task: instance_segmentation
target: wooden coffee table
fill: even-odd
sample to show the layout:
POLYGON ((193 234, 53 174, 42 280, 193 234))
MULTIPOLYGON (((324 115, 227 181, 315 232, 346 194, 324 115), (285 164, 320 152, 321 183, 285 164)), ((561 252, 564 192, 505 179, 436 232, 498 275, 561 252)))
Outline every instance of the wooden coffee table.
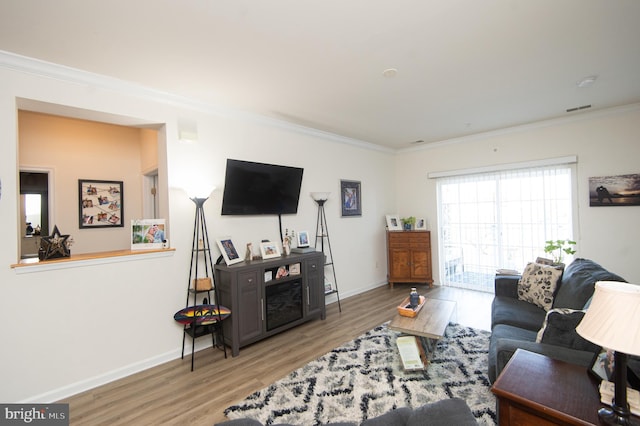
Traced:
POLYGON ((456 307, 456 302, 445 300, 426 298, 425 303, 418 315, 412 318, 403 316, 398 314, 393 318, 388 327, 390 329, 411 335, 418 336, 428 339, 437 340, 443 337, 447 326, 456 307))

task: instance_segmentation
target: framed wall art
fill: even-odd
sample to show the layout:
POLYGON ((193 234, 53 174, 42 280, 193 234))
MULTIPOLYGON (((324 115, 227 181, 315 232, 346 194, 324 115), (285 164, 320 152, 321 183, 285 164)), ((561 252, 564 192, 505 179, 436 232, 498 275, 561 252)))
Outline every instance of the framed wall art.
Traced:
POLYGON ((341 180, 341 209, 343 217, 358 216, 362 216, 361 182, 359 181, 341 180))
POLYGON ((629 174, 625 175, 594 177, 589 177, 589 194, 590 206, 594 207, 599 206, 636 206, 640 205, 640 174, 629 174))
POLYGON ((113 181, 80 179, 78 184, 79 192, 79 229, 94 228, 124 227, 123 181, 113 181))

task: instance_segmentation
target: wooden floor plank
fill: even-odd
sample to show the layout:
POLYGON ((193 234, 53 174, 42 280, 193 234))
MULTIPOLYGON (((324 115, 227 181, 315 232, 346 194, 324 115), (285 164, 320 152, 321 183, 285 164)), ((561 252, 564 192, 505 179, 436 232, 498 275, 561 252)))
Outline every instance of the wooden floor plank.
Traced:
MULTIPOLYGON (((226 420, 223 410, 336 347, 389 320, 395 315, 397 305, 408 295, 409 286, 395 285, 393 289, 385 286, 342 300, 342 312, 338 311, 337 302, 327 306, 327 317, 325 321, 315 320, 242 349, 239 356, 225 359, 222 351, 215 349, 205 349, 196 353, 194 373, 190 371, 190 356, 172 361, 82 393, 62 401, 70 404, 71 425, 90 425, 187 424, 191 426, 207 425, 226 420)), ((452 320, 468 326, 488 330, 490 325, 490 306, 493 295, 472 291, 438 287, 417 286, 420 294, 434 298, 457 301, 457 305, 452 320)))

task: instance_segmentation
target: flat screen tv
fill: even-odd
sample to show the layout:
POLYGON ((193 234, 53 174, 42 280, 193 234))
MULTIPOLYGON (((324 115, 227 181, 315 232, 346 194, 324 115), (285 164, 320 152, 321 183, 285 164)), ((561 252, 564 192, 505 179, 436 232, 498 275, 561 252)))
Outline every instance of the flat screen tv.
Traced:
POLYGON ((221 215, 272 215, 293 214, 297 213, 300 192, 303 173, 303 168, 292 167, 279 165, 227 159, 225 181, 221 215))

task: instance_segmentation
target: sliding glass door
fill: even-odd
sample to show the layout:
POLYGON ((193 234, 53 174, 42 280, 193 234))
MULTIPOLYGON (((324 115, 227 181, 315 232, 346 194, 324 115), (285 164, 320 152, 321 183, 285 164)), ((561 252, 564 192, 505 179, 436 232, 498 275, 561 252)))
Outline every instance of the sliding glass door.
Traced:
POLYGON ((467 288, 492 292, 496 268, 522 270, 527 262, 545 254, 543 250, 545 240, 573 238, 573 198, 572 165, 552 166, 481 173, 438 178, 438 206, 440 275, 443 285, 467 288))

